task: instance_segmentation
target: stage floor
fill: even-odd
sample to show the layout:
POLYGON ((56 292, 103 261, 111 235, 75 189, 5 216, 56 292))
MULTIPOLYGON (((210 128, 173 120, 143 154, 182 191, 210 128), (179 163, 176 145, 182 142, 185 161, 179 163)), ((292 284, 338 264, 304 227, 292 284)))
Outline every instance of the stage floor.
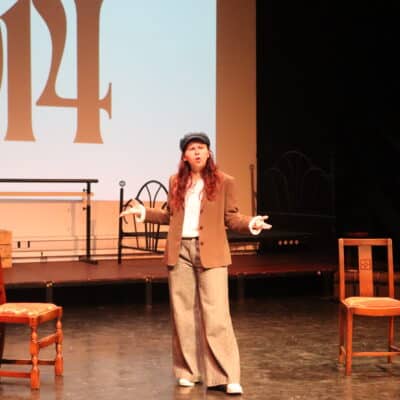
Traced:
MULTIPOLYGON (((343 399, 347 400, 368 399, 391 400, 399 398, 400 359, 396 359, 392 365, 388 365, 385 358, 357 358, 353 365, 353 376, 344 377, 344 370, 337 362, 337 303, 325 298, 303 296, 257 299, 247 299, 243 302, 231 301, 231 312, 241 355, 243 400, 324 400, 343 399)), ((2 378, 0 384, 0 398, 6 400, 26 399, 33 400, 111 400, 219 400, 231 398, 223 393, 209 390, 200 384, 191 389, 177 388, 171 370, 171 337, 168 302, 156 304, 151 308, 136 304, 105 304, 64 308, 64 353, 65 367, 64 376, 55 380, 52 367, 41 366, 41 392, 31 392, 29 380, 2 378)), ((371 345, 386 346, 385 340, 380 340, 386 332, 386 321, 379 321, 371 327, 364 318, 356 323, 355 343, 362 346, 371 345)), ((18 326, 7 326, 5 353, 8 357, 27 354, 29 350, 27 343, 29 331, 18 326)))

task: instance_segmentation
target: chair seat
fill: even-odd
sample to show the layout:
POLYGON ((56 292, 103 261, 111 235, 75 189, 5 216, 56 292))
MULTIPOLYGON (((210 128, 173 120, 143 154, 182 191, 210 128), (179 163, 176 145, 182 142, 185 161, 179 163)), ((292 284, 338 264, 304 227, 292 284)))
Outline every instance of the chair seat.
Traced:
POLYGON ((2 271, 1 256, 0 259, 0 368, 0 377, 23 378, 29 378, 31 389, 40 389, 40 371, 39 367, 43 365, 49 365, 54 366, 54 371, 56 376, 62 376, 63 372, 63 356, 62 351, 63 337, 62 320, 63 308, 52 303, 16 302, 18 303, 7 302, 2 271), (30 327, 25 348, 29 351, 30 359, 24 358, 3 358, 4 351, 6 327, 9 324, 23 324, 30 327), (46 359, 40 358, 40 350, 53 344, 55 348, 55 357, 51 359, 46 359), (10 364, 14 366, 30 366, 29 371, 19 371, 14 368, 10 369, 3 368, 3 364, 10 364), (46 336, 39 335, 39 328, 43 323, 47 323, 46 336), (53 322, 55 326, 51 330, 49 322, 53 322))
POLYGON ((353 297, 348 297, 341 302, 348 307, 362 309, 396 309, 400 308, 400 301, 389 297, 364 297, 357 296, 353 297))
POLYGON ((29 318, 42 316, 57 309, 59 307, 50 303, 5 303, 0 306, 0 317, 25 317, 29 318))

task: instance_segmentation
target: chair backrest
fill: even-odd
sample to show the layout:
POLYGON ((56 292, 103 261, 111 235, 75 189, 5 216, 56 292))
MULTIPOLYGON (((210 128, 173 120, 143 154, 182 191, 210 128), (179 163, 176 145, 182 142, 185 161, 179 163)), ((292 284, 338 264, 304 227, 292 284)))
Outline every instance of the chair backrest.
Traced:
POLYGON ((162 202, 162 207, 166 207, 166 200, 168 193, 168 191, 164 185, 160 182, 156 180, 149 180, 139 189, 135 198, 137 200, 143 204, 153 208, 156 207, 158 202, 162 202), (164 196, 164 199, 161 197, 164 196))
POLYGON ((4 283, 2 267, 1 256, 0 258, 0 305, 5 303, 6 301, 6 296, 4 283))
POLYGON ((259 189, 259 196, 261 200, 258 205, 259 212, 269 214, 271 220, 282 230, 290 232, 302 232, 306 223, 308 233, 313 233, 314 239, 318 239, 322 236, 336 237, 335 195, 333 167, 324 169, 317 165, 305 154, 296 150, 291 150, 281 154, 274 164, 268 168, 260 171, 260 178, 263 184, 259 189))
MULTIPOLYGON (((131 217, 133 230, 133 234, 124 230, 124 225, 125 219, 120 221, 120 236, 132 236, 136 238, 136 244, 135 248, 153 252, 158 252, 158 244, 160 237, 160 225, 147 222, 143 223, 143 231, 139 233, 138 225, 135 218, 131 217), (144 246, 140 246, 140 237, 144 238, 144 246)), ((163 209, 167 206, 167 201, 168 191, 162 183, 156 180, 149 180, 141 186, 136 195, 135 199, 145 206, 153 208, 155 207, 159 207, 163 209)), ((123 199, 123 189, 120 198, 120 211, 121 211, 130 205, 133 199, 129 199, 126 203, 123 199)))
MULTIPOLYGON (((148 206, 152 208, 157 207, 158 204, 161 209, 164 209, 167 205, 167 200, 168 192, 165 186, 160 182, 156 180, 151 180, 142 185, 135 198, 138 201, 142 204, 148 206)), ((155 224, 148 222, 144 222, 145 236, 145 249, 153 252, 157 252, 158 248, 158 243, 160 235, 160 224, 155 224)), ((137 230, 137 225, 135 217, 133 223, 134 221, 135 230, 137 230)))
POLYGON ((374 264, 377 265, 377 256, 373 250, 377 247, 386 248, 386 251, 379 260, 379 266, 384 265, 386 270, 385 273, 387 278, 388 292, 388 296, 394 298, 394 276, 393 257, 392 240, 389 238, 342 238, 338 240, 339 250, 339 296, 342 301, 346 296, 346 270, 350 267, 356 270, 358 276, 359 296, 366 296, 370 297, 374 296, 374 264), (354 250, 350 255, 349 250, 354 250))

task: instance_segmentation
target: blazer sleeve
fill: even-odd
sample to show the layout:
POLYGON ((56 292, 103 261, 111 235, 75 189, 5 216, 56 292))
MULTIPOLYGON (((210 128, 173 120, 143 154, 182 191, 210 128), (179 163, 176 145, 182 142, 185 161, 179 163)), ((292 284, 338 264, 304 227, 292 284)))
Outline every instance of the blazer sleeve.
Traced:
POLYGON ((239 211, 236 193, 236 186, 235 181, 233 177, 226 177, 224 182, 225 198, 225 209, 224 216, 225 224, 230 230, 235 231, 241 233, 250 233, 249 224, 252 217, 241 214, 239 211))

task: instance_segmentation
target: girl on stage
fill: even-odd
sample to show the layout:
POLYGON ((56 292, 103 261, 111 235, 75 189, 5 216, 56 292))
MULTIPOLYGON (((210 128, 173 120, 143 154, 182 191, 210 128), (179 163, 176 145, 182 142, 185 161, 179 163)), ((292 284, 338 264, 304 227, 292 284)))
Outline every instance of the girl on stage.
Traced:
POLYGON ((239 213, 236 197, 234 178, 220 171, 214 162, 210 149, 210 139, 205 133, 187 133, 180 141, 181 157, 177 174, 171 177, 169 183, 168 206, 164 210, 144 207, 138 203, 121 213, 122 216, 133 213, 138 220, 169 225, 168 235, 164 259, 168 267, 168 275, 172 321, 173 343, 173 369, 179 385, 190 387, 201 381, 208 387, 223 386, 228 394, 241 394, 239 352, 231 321, 228 292, 228 266, 232 263, 225 227, 237 232, 258 234, 264 229, 270 229, 271 225, 266 223, 267 216, 250 217, 239 213))

